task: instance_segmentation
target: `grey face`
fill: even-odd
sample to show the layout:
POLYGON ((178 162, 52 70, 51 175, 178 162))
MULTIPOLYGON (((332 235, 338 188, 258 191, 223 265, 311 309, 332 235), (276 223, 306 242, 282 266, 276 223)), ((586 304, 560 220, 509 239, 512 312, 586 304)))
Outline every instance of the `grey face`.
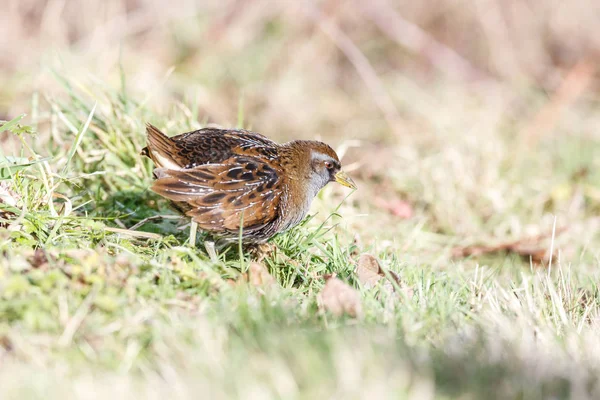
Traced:
POLYGON ((316 190, 315 194, 328 183, 336 180, 335 174, 339 172, 341 168, 340 162, 329 155, 313 151, 311 161, 312 172, 310 181, 316 190))

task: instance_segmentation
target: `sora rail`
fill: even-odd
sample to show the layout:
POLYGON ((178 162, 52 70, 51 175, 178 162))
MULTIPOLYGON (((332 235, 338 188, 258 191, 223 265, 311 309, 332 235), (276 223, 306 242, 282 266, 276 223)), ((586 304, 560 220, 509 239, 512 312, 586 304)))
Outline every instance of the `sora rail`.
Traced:
POLYGON ((327 144, 317 141, 298 140, 279 144, 258 133, 242 130, 206 128, 169 137, 152 125, 147 124, 147 145, 141 153, 152 159, 156 167, 154 174, 155 178, 151 190, 168 199, 203 230, 209 232, 218 238, 237 239, 242 231, 242 240, 246 243, 262 243, 276 234, 299 224, 308 212, 313 199, 324 186, 333 181, 356 190, 353 180, 341 170, 341 163, 335 151, 327 144))

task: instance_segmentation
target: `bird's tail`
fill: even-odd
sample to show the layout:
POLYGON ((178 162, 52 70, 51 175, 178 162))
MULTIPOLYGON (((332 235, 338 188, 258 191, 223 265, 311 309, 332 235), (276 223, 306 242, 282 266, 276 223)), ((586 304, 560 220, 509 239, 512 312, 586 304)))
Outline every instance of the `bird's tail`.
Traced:
POLYGON ((156 166, 160 168, 179 169, 184 167, 177 162, 175 157, 177 153, 174 141, 163 133, 158 128, 148 123, 146 124, 147 136, 147 147, 142 149, 141 154, 147 156, 152 159, 156 166))

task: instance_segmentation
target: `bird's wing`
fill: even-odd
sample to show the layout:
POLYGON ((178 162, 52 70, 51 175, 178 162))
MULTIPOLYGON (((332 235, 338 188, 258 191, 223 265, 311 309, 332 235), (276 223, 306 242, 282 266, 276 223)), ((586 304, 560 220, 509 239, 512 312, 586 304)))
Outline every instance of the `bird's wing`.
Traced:
POLYGON ((256 157, 266 160, 274 160, 277 156, 277 150, 278 144, 262 135, 254 132, 243 130, 229 130, 210 128, 205 128, 200 130, 186 133, 171 138, 175 144, 178 153, 186 158, 187 162, 184 168, 191 168, 201 165, 211 163, 222 163, 233 157, 240 156, 256 157))
POLYGON ((238 156, 228 159, 225 163, 206 164, 192 168, 175 170, 159 168, 155 170, 156 179, 151 189, 162 196, 176 202, 187 202, 191 208, 187 213, 202 229, 218 233, 237 234, 242 223, 244 233, 248 234, 264 228, 278 218, 282 194, 282 173, 278 166, 269 166, 263 159, 238 156))
POLYGON ((182 134, 172 137, 167 136, 154 126, 147 124, 148 146, 142 150, 142 154, 149 156, 155 163, 157 167, 170 169, 191 168, 201 165, 212 163, 223 163, 232 157, 241 156, 257 157, 267 160, 271 160, 277 158, 277 143, 257 133, 244 130, 230 130, 210 128, 206 128, 182 134))

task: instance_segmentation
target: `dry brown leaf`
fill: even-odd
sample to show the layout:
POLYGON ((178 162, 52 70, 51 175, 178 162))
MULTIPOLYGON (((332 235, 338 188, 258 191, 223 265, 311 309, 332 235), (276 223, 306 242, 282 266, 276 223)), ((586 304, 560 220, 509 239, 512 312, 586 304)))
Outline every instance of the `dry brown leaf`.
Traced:
POLYGON ((392 271, 388 271, 392 279, 395 281, 396 285, 389 279, 383 284, 382 291, 390 295, 393 292, 397 294, 402 293, 406 298, 410 300, 414 295, 414 289, 400 281, 399 277, 396 273, 392 271))
POLYGON ((271 286, 277 283, 274 277, 270 275, 267 269, 263 264, 256 262, 252 262, 249 266, 249 280, 252 285, 257 287, 266 286, 271 286))
MULTIPOLYGON (((480 256, 486 254, 492 254, 501 252, 512 253, 521 257, 527 261, 531 260, 535 264, 540 264, 548 261, 550 257, 550 252, 547 247, 542 242, 552 236, 552 233, 543 233, 535 236, 497 244, 493 245, 477 245, 462 247, 457 247, 452 250, 452 257, 457 258, 472 256, 480 256)), ((567 230, 567 227, 563 227, 555 230, 554 235, 557 236, 567 230)))
POLYGON ((37 248, 32 256, 28 258, 28 260, 33 268, 37 268, 44 269, 47 267, 48 263, 48 257, 46 253, 43 249, 39 248, 37 248))
POLYGON ((514 253, 518 255, 527 261, 531 260, 532 263, 537 264, 548 263, 550 256, 550 250, 546 248, 541 248, 535 245, 520 244, 510 247, 509 251, 514 253))
POLYGON ((353 288, 334 276, 330 276, 325 278, 327 281, 322 291, 318 296, 318 300, 321 307, 330 312, 337 317, 345 314, 355 318, 360 318, 362 315, 362 306, 359 293, 353 288))
POLYGON ((361 255, 358 261, 356 269, 357 276, 359 281, 365 288, 369 289, 375 286, 380 279, 385 275, 377 259, 369 254, 366 253, 361 255))
POLYGON ((414 294, 414 290, 402 282, 398 274, 393 271, 382 268, 378 260, 372 255, 365 253, 358 260, 356 271, 358 280, 365 289, 370 289, 377 285, 384 276, 386 281, 381 286, 381 291, 388 294, 387 307, 392 306, 398 298, 398 293, 403 293, 410 300, 414 294), (391 295, 395 293, 397 295, 391 295))
POLYGON ((476 246, 460 247, 452 249, 452 256, 455 258, 459 258, 473 256, 477 257, 482 255, 499 253, 503 252, 516 254, 526 260, 526 261, 531 259, 533 263, 538 264, 549 261, 549 251, 543 248, 532 245, 526 246, 520 244, 506 243, 508 244, 503 244, 491 246, 476 246))
POLYGON ((397 285, 401 286, 401 280, 396 272, 382 268, 377 258, 365 252, 358 260, 356 271, 358 279, 364 287, 368 289, 374 287, 377 282, 383 277, 387 278, 387 279, 391 285, 393 280, 397 285))
POLYGON ((0 221, 0 228, 7 228, 9 225, 9 221, 13 219, 15 216, 15 214, 11 212, 7 211, 0 210, 0 221))

